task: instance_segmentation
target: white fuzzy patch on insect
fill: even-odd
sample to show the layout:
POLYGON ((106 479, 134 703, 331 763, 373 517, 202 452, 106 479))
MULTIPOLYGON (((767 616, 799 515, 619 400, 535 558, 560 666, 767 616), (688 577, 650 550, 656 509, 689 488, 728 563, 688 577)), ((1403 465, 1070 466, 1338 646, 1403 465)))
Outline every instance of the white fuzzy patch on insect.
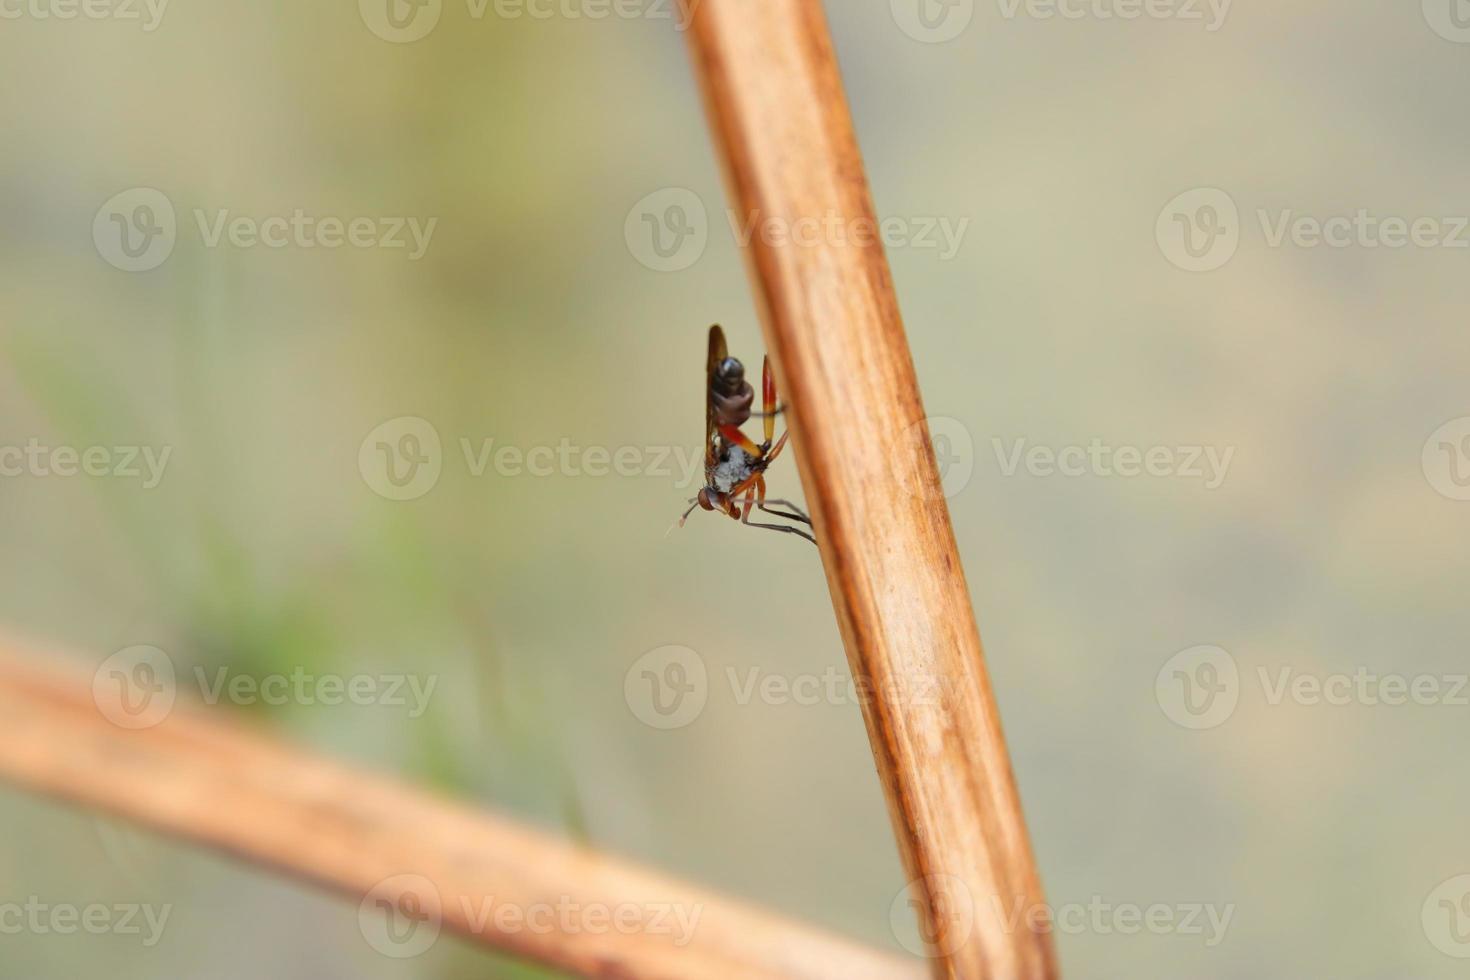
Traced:
POLYGON ((719 491, 728 493, 736 485, 749 477, 752 471, 752 458, 738 446, 730 445, 726 456, 715 468, 713 476, 713 485, 719 491))

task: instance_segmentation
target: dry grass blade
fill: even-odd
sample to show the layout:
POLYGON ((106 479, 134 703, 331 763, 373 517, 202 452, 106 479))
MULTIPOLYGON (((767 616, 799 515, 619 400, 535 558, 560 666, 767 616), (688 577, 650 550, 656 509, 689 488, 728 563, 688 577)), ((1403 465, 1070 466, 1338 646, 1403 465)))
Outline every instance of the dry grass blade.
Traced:
POLYGON ((885 978, 923 975, 916 965, 595 851, 566 843, 507 819, 484 814, 290 748, 179 704, 156 726, 132 730, 116 726, 99 708, 91 677, 37 667, 35 657, 14 658, 14 644, 0 646, 1 777, 27 788, 120 815, 161 832, 190 839, 346 894, 360 907, 365 941, 394 953, 421 938, 407 919, 396 933, 386 932, 386 917, 407 912, 430 930, 442 928, 494 948, 585 976, 673 980, 692 977, 775 978, 885 978))

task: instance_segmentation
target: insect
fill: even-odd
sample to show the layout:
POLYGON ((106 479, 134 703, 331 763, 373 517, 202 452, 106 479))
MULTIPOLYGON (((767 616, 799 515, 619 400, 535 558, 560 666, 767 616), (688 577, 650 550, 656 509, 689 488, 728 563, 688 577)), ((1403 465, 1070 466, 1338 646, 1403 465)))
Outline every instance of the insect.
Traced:
POLYGON ((710 327, 706 377, 705 484, 679 521, 681 527, 696 507, 724 513, 745 525, 795 534, 815 543, 815 537, 798 527, 750 521, 754 508, 811 527, 811 519, 790 501, 766 498, 765 472, 784 448, 789 432, 773 443, 776 416, 782 411, 777 402, 776 384, 768 358, 764 359, 762 378, 763 412, 753 413, 754 389, 746 379, 743 363, 728 354, 724 333, 718 324, 710 327), (765 439, 758 446, 741 431, 741 426, 754 415, 762 419, 765 439), (774 510, 772 503, 790 510, 774 510))

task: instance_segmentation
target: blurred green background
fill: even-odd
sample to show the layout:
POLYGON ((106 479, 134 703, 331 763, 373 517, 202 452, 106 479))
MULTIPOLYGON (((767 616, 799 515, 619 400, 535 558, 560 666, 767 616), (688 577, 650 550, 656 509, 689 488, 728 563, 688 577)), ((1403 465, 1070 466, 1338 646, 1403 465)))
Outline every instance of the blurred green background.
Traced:
MULTIPOLYGON (((385 705, 239 706, 254 722, 322 751, 455 794, 896 951, 909 939, 889 919, 903 879, 856 704, 740 701, 727 671, 798 678, 846 669, 817 555, 800 540, 738 529, 705 513, 665 536, 692 490, 668 454, 699 451, 704 329, 717 320, 750 365, 764 349, 683 42, 661 4, 600 20, 573 1, 546 19, 448 1, 399 15, 438 19, 417 41, 386 25, 381 4, 171 3, 158 19, 41 17, 57 0, 27 0, 0 20, 0 447, 170 447, 162 481, 23 471, 0 479, 0 622, 99 662, 121 648, 152 643, 188 671, 437 677, 422 717, 385 705), (426 249, 210 245, 195 216, 291 216, 438 219, 426 249), (645 724, 623 681, 643 655, 669 644, 694 650, 709 674, 704 710, 670 731, 645 724), (401 447, 401 418, 426 419, 440 441, 438 482, 413 500, 387 500, 370 433, 401 447), (510 447, 638 448, 631 476, 557 464, 550 476, 472 466, 487 441, 510 447), (129 273, 113 216, 151 228, 136 188, 157 190, 175 211, 176 240, 154 269, 129 273), (637 233, 683 215, 695 233, 660 272, 637 233)), ((1302 0, 1124 19, 1104 0, 1071 19, 1008 1, 926 8, 895 2, 827 5, 880 215, 968 224, 952 257, 910 238, 889 252, 929 413, 944 417, 951 506, 1050 903, 1231 907, 1225 937, 1088 927, 1057 936, 1064 972, 1075 977, 1462 976, 1470 934, 1448 933, 1430 893, 1469 869, 1464 704, 1272 703, 1259 674, 1453 676, 1466 669, 1469 502, 1432 433, 1470 413, 1467 255, 1461 247, 1271 244, 1282 214, 1453 218, 1470 210, 1469 52, 1448 2, 1381 6, 1302 0), (1005 465, 1015 441, 1055 449, 1106 444, 1234 450, 1217 489, 1185 476, 1050 475, 1005 465), (1175 723, 1160 672, 1174 655, 1204 643, 1224 648, 1238 667, 1235 711, 1201 731, 1175 723), (1186 271, 1170 202, 1197 187, 1222 190, 1239 214, 1214 212, 1239 247, 1218 269, 1186 271)), ((353 903, 1 787, 0 901, 170 903, 169 927, 152 948, 127 935, 0 934, 0 976, 145 978, 546 976, 447 939, 412 960, 382 957, 363 940, 353 903)), ((773 469, 772 492, 801 499, 794 465, 773 469)))

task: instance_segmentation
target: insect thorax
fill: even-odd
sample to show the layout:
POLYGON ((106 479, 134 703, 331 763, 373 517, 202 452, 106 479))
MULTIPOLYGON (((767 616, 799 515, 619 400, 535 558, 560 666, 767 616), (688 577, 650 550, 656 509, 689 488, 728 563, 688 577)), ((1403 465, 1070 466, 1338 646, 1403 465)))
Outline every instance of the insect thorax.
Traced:
POLYGON ((720 453, 720 457, 710 476, 711 486, 723 493, 727 493, 735 486, 749 477, 754 469, 754 459, 737 445, 724 443, 720 453))

